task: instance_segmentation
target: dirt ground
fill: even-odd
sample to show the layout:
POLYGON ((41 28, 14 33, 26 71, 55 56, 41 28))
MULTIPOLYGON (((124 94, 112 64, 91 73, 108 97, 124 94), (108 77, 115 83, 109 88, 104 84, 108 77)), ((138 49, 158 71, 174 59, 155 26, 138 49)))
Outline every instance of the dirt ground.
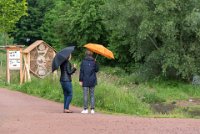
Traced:
POLYGON ((131 116, 115 115, 109 115, 105 114, 97 113, 93 115, 90 114, 86 115, 81 114, 81 108, 71 107, 71 109, 75 112, 71 114, 63 113, 63 106, 62 104, 27 95, 22 93, 0 88, 0 134, 200 134, 200 120, 196 119, 184 119, 154 118, 144 118, 131 116))

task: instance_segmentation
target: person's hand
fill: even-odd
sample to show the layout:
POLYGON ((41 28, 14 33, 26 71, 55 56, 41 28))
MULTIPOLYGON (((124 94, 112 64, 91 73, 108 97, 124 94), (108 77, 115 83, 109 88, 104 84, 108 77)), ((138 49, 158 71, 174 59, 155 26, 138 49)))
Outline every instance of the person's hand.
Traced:
POLYGON ((82 86, 83 82, 79 81, 81 82, 79 82, 80 86, 82 86))
POLYGON ((73 67, 76 68, 77 68, 77 64, 74 64, 73 67))

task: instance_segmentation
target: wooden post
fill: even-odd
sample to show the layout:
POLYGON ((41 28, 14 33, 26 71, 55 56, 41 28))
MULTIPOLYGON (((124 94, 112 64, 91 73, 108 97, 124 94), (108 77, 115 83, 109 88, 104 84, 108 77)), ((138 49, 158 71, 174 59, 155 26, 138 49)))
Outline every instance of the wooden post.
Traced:
POLYGON ((23 51, 21 47, 20 50, 20 85, 22 80, 23 74, 23 55, 22 51, 23 51))
POLYGON ((7 62, 7 66, 6 73, 7 83, 10 84, 10 75, 9 62, 9 49, 7 49, 6 54, 7 59, 6 57, 7 61, 6 59, 7 62))
POLYGON ((24 62, 23 66, 24 64, 22 72, 22 76, 20 80, 20 84, 23 84, 21 83, 26 82, 26 67, 25 69, 26 65, 25 67, 26 63, 26 60, 27 54, 24 54, 23 52, 23 58, 24 62))
MULTIPOLYGON (((57 71, 56 69, 53 73, 53 79, 57 79, 58 75, 57 71)), ((53 55, 53 59, 55 57, 56 53, 54 51, 53 55)))
POLYGON ((22 76, 21 82, 19 83, 28 82, 26 81, 30 82, 31 81, 30 72, 30 66, 29 68, 30 64, 30 53, 25 53, 23 54, 24 62, 24 66, 22 76))
POLYGON ((28 53, 27 58, 27 65, 26 63, 27 74, 28 82, 32 81, 31 80, 30 73, 30 53, 28 53))

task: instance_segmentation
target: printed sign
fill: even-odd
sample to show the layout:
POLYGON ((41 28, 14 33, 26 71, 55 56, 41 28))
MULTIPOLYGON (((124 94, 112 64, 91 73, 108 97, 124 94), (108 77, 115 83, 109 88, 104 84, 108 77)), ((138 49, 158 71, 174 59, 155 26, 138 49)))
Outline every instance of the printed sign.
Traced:
POLYGON ((9 51, 9 59, 20 59, 20 51, 9 51))
POLYGON ((9 51, 9 69, 12 70, 20 70, 20 51, 9 51))

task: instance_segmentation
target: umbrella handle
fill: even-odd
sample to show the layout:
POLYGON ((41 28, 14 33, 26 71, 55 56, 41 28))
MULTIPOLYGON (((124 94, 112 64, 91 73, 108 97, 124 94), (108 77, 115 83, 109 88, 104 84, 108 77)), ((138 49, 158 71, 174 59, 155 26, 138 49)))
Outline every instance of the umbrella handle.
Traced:
POLYGON ((98 56, 98 53, 95 58, 95 62, 98 56))

